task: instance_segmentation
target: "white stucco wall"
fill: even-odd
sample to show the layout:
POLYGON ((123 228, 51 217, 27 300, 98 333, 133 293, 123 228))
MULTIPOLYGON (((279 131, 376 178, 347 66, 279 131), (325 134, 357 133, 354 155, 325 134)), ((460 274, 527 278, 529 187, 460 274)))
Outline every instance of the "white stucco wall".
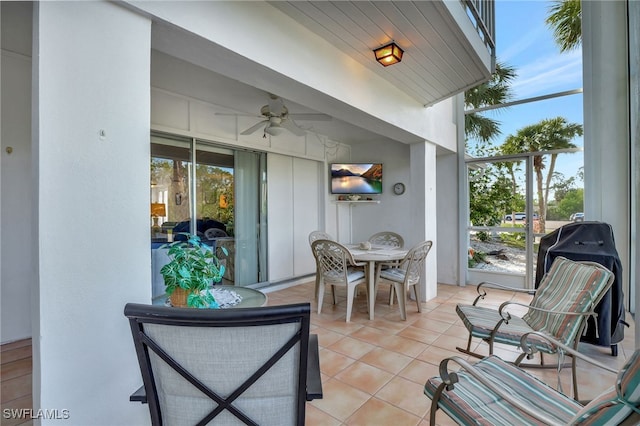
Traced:
MULTIPOLYGON (((437 198, 436 209, 438 220, 437 232, 439 244, 436 250, 440 259, 447 259, 438 264, 438 272, 437 279, 439 283, 452 284, 465 284, 460 278, 460 265, 456 259, 461 259, 459 252, 459 239, 460 231, 458 218, 459 208, 458 158, 456 154, 445 154, 437 157, 437 198)), ((462 257, 464 263, 467 259, 462 257)))
POLYGON ((151 300, 149 234, 149 91, 150 21, 110 2, 41 2, 35 6, 37 35, 34 50, 34 64, 38 86, 34 90, 34 146, 38 154, 38 218, 39 312, 33 313, 40 330, 34 334, 34 406, 46 409, 68 410, 69 418, 65 420, 43 420, 41 424, 106 425, 148 424, 148 407, 128 402, 128 397, 141 383, 130 330, 122 311, 127 302, 147 302, 151 300))
MULTIPOLYGON (((382 231, 393 231, 403 236, 407 246, 411 243, 413 231, 408 216, 412 198, 421 196, 415 190, 411 183, 410 162, 409 156, 410 146, 399 143, 385 143, 372 141, 371 143, 357 145, 352 148, 350 161, 359 162, 379 162, 383 164, 383 193, 376 198, 380 200, 380 204, 364 204, 340 205, 336 208, 345 208, 350 209, 352 229, 350 242, 366 241, 372 234, 382 231), (405 184, 405 193, 401 195, 394 195, 392 188, 395 182, 401 182, 405 184)), ((420 241, 412 241, 416 243, 420 241)))
POLYGON ((424 280, 420 283, 422 300, 429 300, 437 296, 437 284, 438 246, 437 229, 436 152, 436 146, 430 143, 426 142, 419 144, 411 144, 410 153, 412 195, 409 213, 409 221, 411 228, 411 236, 408 240, 410 247, 420 241, 428 240, 432 241, 433 245, 427 257, 425 264, 424 280))

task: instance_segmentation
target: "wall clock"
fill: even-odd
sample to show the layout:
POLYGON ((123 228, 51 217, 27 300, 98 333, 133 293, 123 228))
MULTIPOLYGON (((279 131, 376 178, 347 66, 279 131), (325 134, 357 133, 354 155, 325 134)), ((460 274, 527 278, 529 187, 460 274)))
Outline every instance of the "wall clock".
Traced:
POLYGON ((393 185, 393 190, 394 194, 399 195, 403 194, 405 191, 405 185, 402 183, 398 182, 393 185))

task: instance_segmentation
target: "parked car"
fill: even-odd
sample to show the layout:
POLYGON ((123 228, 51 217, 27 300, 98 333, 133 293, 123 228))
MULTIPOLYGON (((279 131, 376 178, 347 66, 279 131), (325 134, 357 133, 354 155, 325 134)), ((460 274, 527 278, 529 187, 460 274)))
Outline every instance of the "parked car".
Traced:
POLYGON ((584 221, 584 213, 582 212, 578 212, 576 213, 575 213, 570 216, 570 220, 573 222, 580 222, 584 221))
MULTIPOLYGON (((516 220, 523 220, 526 218, 526 214, 523 212, 516 212, 518 213, 514 213, 515 219, 516 220)), ((506 214, 504 220, 507 221, 512 221, 512 214, 506 214)))
MULTIPOLYGON (((515 219, 515 220, 519 221, 520 220, 526 220, 526 213, 524 212, 516 212, 518 213, 514 213, 515 219)), ((505 221, 510 221, 512 220, 512 216, 511 214, 507 214, 504 218, 505 221)), ((539 218, 537 213, 534 213, 533 216, 534 220, 538 219, 539 218)))

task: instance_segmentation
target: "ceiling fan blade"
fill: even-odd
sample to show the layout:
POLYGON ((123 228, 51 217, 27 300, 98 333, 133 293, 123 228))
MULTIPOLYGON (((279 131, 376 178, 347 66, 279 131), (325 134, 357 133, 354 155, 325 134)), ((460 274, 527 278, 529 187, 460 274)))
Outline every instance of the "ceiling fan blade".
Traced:
POLYGON ((240 133, 242 135, 248 135, 253 133, 265 124, 270 122, 268 121, 270 120, 263 120, 245 130, 240 133))
POLYGON ((305 130, 297 126, 293 120, 289 119, 285 119, 279 124, 294 134, 298 136, 303 136, 307 133, 306 132, 305 130))
POLYGON ((289 113, 288 116, 297 120, 320 121, 331 121, 332 117, 326 114, 318 113, 289 113))
POLYGON ((215 112, 214 115, 219 116, 228 116, 235 117, 239 116, 250 117, 264 118, 262 116, 254 114, 244 113, 231 113, 215 112))

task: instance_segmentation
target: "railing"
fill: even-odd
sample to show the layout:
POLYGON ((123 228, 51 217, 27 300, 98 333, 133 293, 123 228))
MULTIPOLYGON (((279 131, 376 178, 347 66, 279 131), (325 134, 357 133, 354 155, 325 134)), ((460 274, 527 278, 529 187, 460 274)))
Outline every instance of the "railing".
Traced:
POLYGON ((495 9, 494 0, 461 0, 468 15, 495 61, 495 9))

